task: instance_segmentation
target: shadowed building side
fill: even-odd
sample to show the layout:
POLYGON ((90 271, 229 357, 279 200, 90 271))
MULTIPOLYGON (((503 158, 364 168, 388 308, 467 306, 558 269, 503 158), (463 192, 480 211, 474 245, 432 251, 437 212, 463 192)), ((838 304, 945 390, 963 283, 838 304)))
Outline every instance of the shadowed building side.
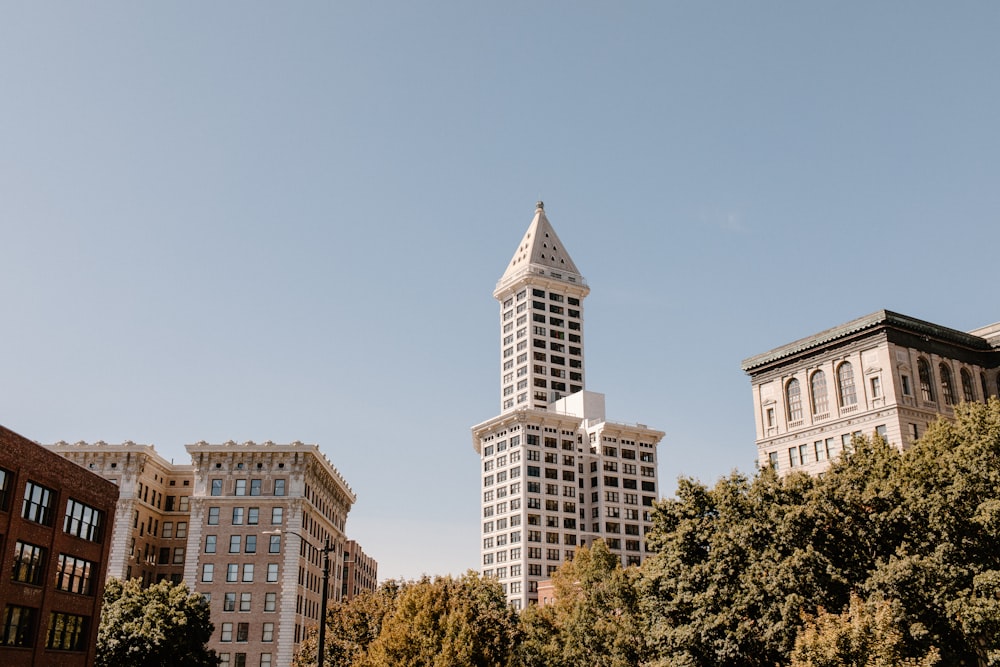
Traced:
POLYGON ((36 665, 75 667, 93 665, 107 563, 119 489, 113 484, 0 425, 0 573, 0 604, 3 613, 0 628, 0 663, 6 667, 36 665))

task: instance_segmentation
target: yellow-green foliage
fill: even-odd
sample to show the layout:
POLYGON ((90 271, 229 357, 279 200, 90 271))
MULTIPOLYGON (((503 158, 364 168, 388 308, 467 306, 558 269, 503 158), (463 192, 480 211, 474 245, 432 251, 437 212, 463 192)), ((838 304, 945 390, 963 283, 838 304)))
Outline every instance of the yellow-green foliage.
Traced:
MULTIPOLYGON (((506 603, 506 599, 498 582, 470 572, 460 577, 429 577, 413 582, 391 582, 375 594, 332 606, 328 616, 326 667, 451 667, 455 666, 506 667, 511 664, 512 651, 519 645, 520 628, 517 615, 506 603)), ((313 635, 301 648, 294 665, 315 665, 315 639, 313 635)))
MULTIPOLYGON (((821 479, 797 474, 779 478, 769 467, 752 475, 731 474, 710 487, 691 479, 680 479, 675 497, 654 505, 654 530, 646 536, 654 554, 639 568, 624 568, 601 541, 576 551, 576 558, 553 575, 556 603, 517 614, 506 606, 500 584, 473 574, 391 584, 374 595, 330 608, 326 667, 577 667, 773 667, 777 666, 926 667, 936 664, 1000 667, 1000 400, 957 406, 954 420, 935 423, 918 443, 903 453, 879 439, 856 438, 851 453, 835 462, 821 479)), ((315 638, 305 641, 295 665, 315 664, 315 638)))
POLYGON ((898 606, 886 601, 866 603, 853 594, 848 609, 838 615, 821 611, 817 617, 805 617, 805 625, 799 632, 791 658, 791 667, 932 667, 939 662, 939 654, 935 648, 929 648, 923 656, 905 658, 906 646, 904 633, 900 630, 901 622, 898 606))

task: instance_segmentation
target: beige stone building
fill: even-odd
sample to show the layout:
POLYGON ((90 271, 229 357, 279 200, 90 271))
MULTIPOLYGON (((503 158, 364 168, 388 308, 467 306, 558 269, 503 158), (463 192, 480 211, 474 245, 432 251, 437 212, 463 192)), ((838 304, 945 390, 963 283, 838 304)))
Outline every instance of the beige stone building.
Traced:
POLYGON ((952 417, 955 405, 962 401, 984 401, 1000 394, 1000 323, 966 333, 889 311, 883 310, 744 360, 741 368, 751 377, 759 464, 775 466, 780 472, 802 470, 813 474, 822 472, 856 435, 878 433, 894 445, 903 449, 925 432, 927 425, 941 416, 952 417))
MULTIPOLYGON (((108 571, 114 577, 139 577, 147 584, 164 578, 186 582, 190 588, 209 597, 215 632, 210 646, 219 653, 223 667, 268 667, 290 664, 296 646, 320 619, 323 576, 322 546, 331 544, 328 600, 340 600, 344 589, 347 515, 356 498, 346 481, 315 445, 262 443, 188 444, 191 465, 175 465, 162 459, 150 445, 117 444, 52 444, 53 450, 117 484, 121 491, 108 571)), ((374 577, 356 583, 374 587, 374 577)), ((368 570, 377 571, 377 565, 369 563, 368 570)))
POLYGON ((602 538, 625 565, 639 564, 645 557, 644 535, 651 527, 651 506, 658 497, 656 449, 665 433, 640 424, 616 423, 605 418, 605 395, 584 390, 583 301, 590 289, 550 224, 540 201, 533 219, 493 294, 500 305, 500 415, 472 427, 473 447, 480 456, 481 504, 481 572, 498 579, 515 609, 539 601, 538 585, 581 546, 602 538))
POLYGON ((187 553, 187 541, 189 525, 189 506, 193 485, 193 468, 189 465, 175 465, 162 458, 152 446, 128 442, 113 445, 103 442, 70 444, 60 442, 47 447, 68 459, 116 484, 119 490, 112 544, 106 575, 121 579, 138 578, 147 586, 162 579, 182 582, 187 553))

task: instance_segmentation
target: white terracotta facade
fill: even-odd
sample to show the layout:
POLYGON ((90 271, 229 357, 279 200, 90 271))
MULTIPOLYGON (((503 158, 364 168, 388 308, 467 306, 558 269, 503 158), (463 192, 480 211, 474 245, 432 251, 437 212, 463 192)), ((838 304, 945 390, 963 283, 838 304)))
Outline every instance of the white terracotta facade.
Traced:
POLYGON ((499 579, 511 604, 517 609, 538 602, 538 583, 549 578, 562 562, 573 559, 576 549, 601 537, 626 565, 638 565, 645 557, 644 535, 651 526, 651 505, 658 497, 656 449, 665 433, 640 424, 617 423, 606 420, 604 395, 585 390, 583 335, 583 301, 590 290, 547 219, 540 201, 532 221, 493 294, 500 305, 500 415, 473 427, 473 446, 480 456, 481 542, 481 573, 499 579))

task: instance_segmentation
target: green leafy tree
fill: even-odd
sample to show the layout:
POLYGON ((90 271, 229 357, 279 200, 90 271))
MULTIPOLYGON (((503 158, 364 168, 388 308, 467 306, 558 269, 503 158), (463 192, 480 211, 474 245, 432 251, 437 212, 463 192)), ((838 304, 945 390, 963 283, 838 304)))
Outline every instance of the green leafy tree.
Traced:
POLYGON ((771 666, 787 658, 800 622, 801 610, 830 602, 829 584, 837 569, 809 539, 815 528, 814 509, 806 502, 817 481, 800 474, 781 479, 769 467, 750 479, 737 473, 722 479, 711 489, 693 480, 681 479, 676 498, 664 501, 655 507, 655 529, 646 537, 655 553, 642 567, 642 606, 648 625, 648 635, 655 665, 771 666))
MULTIPOLYGON (((324 657, 324 667, 351 667, 364 656, 369 646, 380 635, 384 619, 393 613, 400 590, 405 585, 390 579, 373 592, 364 592, 350 600, 330 605, 327 615, 326 647, 324 657)), ((293 667, 311 667, 316 665, 318 633, 314 627, 300 645, 293 661, 293 667)))
POLYGON ((203 596, 191 593, 186 585, 163 581, 144 589, 137 578, 123 582, 113 578, 108 580, 105 587, 100 625, 98 631, 96 667, 120 667, 124 665, 141 665, 145 667, 207 667, 218 665, 216 654, 206 646, 214 629, 209 616, 209 607, 203 596))
POLYGON ((848 609, 839 615, 823 611, 816 617, 808 617, 796 640, 789 667, 932 667, 938 663, 939 657, 937 650, 930 647, 923 656, 908 658, 904 633, 900 629, 899 606, 886 601, 866 603, 856 595, 852 595, 848 609))
POLYGON ((970 642, 976 652, 980 665, 991 667, 1000 664, 1000 649, 997 642, 1000 637, 1000 574, 995 570, 988 570, 974 576, 972 589, 949 604, 948 609, 960 625, 963 634, 970 642))
POLYGON ((527 667, 555 667, 585 665, 596 667, 625 667, 639 664, 645 656, 645 634, 639 611, 636 584, 638 568, 622 568, 619 557, 611 553, 603 541, 599 540, 590 548, 582 547, 577 550, 574 560, 563 564, 553 576, 555 602, 543 607, 531 606, 521 614, 526 638, 522 646, 521 662, 527 667))
POLYGON ((710 488, 691 480, 681 480, 676 498, 658 504, 649 541, 656 554, 644 565, 641 587, 655 665, 771 665, 787 663, 804 614, 816 616, 820 609, 848 609, 852 590, 872 599, 892 600, 901 635, 897 648, 902 660, 922 660, 939 650, 942 663, 1000 667, 1000 400, 988 403, 957 406, 954 421, 938 421, 919 442, 902 454, 879 439, 856 438, 852 450, 835 463, 821 479, 792 474, 780 479, 768 468, 749 478, 734 474, 710 488))
MULTIPOLYGON (((680 480, 675 498, 655 504, 653 530, 646 538, 654 553, 641 568, 623 568, 602 542, 583 548, 553 576, 556 602, 541 608, 527 608, 520 617, 507 606, 500 583, 470 574, 395 584, 393 590, 330 609, 326 667, 450 667, 454 665, 552 667, 571 665, 669 667, 833 667, 929 667, 934 664, 1000 667, 1000 401, 957 406, 954 421, 940 421, 904 453, 878 438, 857 438, 821 479, 795 474, 780 477, 768 467, 751 476, 732 474, 710 487, 690 479, 680 480)), ((316 659, 314 638, 299 655, 301 667, 316 659)))
POLYGON ((923 646, 938 646, 944 664, 977 664, 983 667, 1000 665, 1000 544, 1000 401, 994 398, 988 404, 964 403, 955 408, 955 420, 938 420, 903 458, 901 470, 901 503, 908 519, 908 529, 895 546, 894 553, 872 573, 864 588, 867 593, 901 601, 905 613, 904 622, 911 635, 923 646))

